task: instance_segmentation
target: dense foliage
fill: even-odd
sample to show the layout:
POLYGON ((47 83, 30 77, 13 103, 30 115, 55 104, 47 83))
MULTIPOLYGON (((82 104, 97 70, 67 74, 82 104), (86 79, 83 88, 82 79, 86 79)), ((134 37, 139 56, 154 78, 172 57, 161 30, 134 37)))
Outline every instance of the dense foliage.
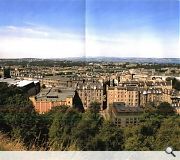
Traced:
POLYGON ((171 145, 176 150, 180 150, 180 117, 174 113, 171 107, 168 103, 161 103, 158 107, 152 104, 148 104, 142 117, 140 125, 136 126, 131 126, 124 128, 117 127, 110 121, 105 121, 98 112, 100 108, 98 103, 92 103, 90 109, 84 113, 75 108, 69 108, 65 106, 54 107, 51 111, 45 114, 41 115, 35 112, 35 111, 31 104, 25 96, 23 92, 17 88, 13 87, 8 87, 8 85, 0 82, 0 131, 6 134, 13 140, 18 140, 24 143, 28 150, 86 150, 149 150, 164 150, 165 147, 171 145))

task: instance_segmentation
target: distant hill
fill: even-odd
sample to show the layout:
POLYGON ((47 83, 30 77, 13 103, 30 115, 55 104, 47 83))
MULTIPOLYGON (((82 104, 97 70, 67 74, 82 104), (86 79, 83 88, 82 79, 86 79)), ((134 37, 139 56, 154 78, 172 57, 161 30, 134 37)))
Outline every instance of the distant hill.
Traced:
POLYGON ((163 64, 161 63, 168 64, 166 63, 173 64, 180 64, 180 58, 146 58, 128 57, 121 57, 123 58, 117 57, 68 57, 66 58, 50 58, 46 59, 40 58, 31 58, 13 59, 0 59, 0 63, 2 61, 19 61, 17 62, 28 61, 30 62, 35 61, 41 61, 45 60, 56 61, 61 61, 65 60, 70 61, 78 61, 95 62, 122 62, 139 63, 156 63, 163 64))
MULTIPOLYGON (((80 61, 84 61, 91 62, 91 61, 98 62, 122 62, 139 63, 163 63, 180 64, 180 58, 143 58, 129 57, 131 58, 126 57, 122 58, 118 57, 70 57, 68 58, 64 58, 64 60, 80 61)), ((56 60, 58 60, 57 58, 56 60)))

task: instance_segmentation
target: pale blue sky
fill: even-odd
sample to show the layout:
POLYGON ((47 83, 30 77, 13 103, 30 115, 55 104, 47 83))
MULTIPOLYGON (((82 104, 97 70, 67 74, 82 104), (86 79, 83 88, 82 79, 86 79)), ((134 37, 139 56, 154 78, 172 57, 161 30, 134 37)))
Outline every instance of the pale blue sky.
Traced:
POLYGON ((3 58, 29 57, 50 58, 72 57, 85 56, 106 56, 129 57, 180 57, 179 50, 179 0, 85 0, 4 0, 0 0, 0 57, 3 58))

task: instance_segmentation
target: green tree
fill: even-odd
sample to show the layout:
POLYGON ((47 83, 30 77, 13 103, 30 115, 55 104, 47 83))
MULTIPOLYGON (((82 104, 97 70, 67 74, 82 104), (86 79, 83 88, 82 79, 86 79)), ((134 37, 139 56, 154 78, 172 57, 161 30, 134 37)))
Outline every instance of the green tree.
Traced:
POLYGON ((93 150, 97 150, 110 151, 118 151, 123 149, 123 133, 121 129, 113 124, 113 123, 108 121, 104 121, 101 126, 99 132, 93 140, 94 143, 93 148, 94 146, 93 150))
POLYGON ((48 136, 47 121, 40 115, 34 112, 10 112, 5 114, 4 118, 6 125, 10 128, 9 133, 9 134, 12 139, 16 139, 20 140, 24 143, 27 148, 32 148, 32 146, 36 147, 40 147, 46 143, 48 136))
POLYGON ((149 104, 148 102, 144 108, 145 113, 147 113, 150 114, 148 113, 154 114, 152 113, 156 112, 157 109, 154 103, 153 102, 149 102, 149 104))
POLYGON ((79 113, 76 109, 70 108, 65 108, 67 109, 62 111, 64 112, 57 112, 54 118, 51 126, 50 127, 49 134, 50 148, 54 150, 68 150, 68 149, 74 142, 73 136, 71 136, 75 133, 72 130, 76 128, 78 122, 80 121, 81 117, 81 113, 79 113))
POLYGON ((97 133, 98 133, 103 120, 99 113, 93 112, 91 111, 93 110, 89 110, 84 113, 83 114, 81 121, 78 124, 76 128, 74 128, 73 135, 74 137, 72 138, 76 140, 76 145, 79 151, 80 150, 93 150, 94 147, 92 142, 97 133))
POLYGON ((160 115, 155 112, 156 113, 152 113, 151 112, 147 113, 143 113, 145 114, 142 116, 140 121, 140 125, 136 126, 130 126, 125 128, 124 131, 125 140, 124 147, 125 145, 125 150, 155 150, 155 136, 161 125, 161 124, 165 117, 164 115, 160 115))
POLYGON ((156 150, 164 150, 167 146, 171 146, 176 150, 180 150, 180 120, 179 116, 173 117, 172 117, 165 119, 164 120, 161 125, 161 126, 158 131, 156 135, 156 140, 155 142, 156 146, 156 150))
POLYGON ((89 109, 90 111, 95 113, 99 113, 100 109, 101 109, 100 106, 101 104, 95 101, 96 102, 92 102, 89 107, 89 109))
POLYGON ((171 115, 175 114, 175 112, 173 108, 170 104, 166 102, 162 102, 161 104, 157 106, 157 113, 160 114, 167 115, 171 115))
POLYGON ((135 127, 126 127, 124 130, 124 141, 125 141, 124 145, 124 149, 127 150, 139 150, 141 145, 140 140, 140 132, 138 126, 133 126, 135 127))

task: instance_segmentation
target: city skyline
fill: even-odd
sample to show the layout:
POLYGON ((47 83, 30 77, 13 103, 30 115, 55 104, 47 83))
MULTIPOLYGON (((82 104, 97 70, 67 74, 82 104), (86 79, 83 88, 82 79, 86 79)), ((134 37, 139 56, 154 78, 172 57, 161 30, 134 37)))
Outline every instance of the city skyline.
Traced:
POLYGON ((179 36, 179 0, 155 0, 151 1, 147 0, 88 0, 43 0, 45 1, 39 0, 38 1, 32 0, 25 1, 19 0, 0 0, 0 58, 54 58, 77 57, 91 56, 92 57, 98 56, 115 57, 132 57, 175 58, 180 58, 179 51, 180 51, 179 36))

